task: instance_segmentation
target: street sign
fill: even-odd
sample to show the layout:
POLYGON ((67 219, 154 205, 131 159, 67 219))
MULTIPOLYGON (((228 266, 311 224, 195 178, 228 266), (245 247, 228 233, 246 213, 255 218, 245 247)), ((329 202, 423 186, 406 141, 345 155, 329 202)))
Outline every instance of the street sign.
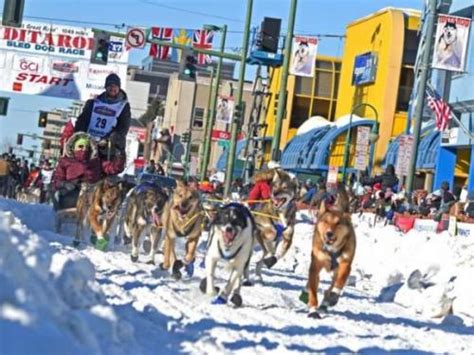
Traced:
POLYGON ((357 136, 355 156, 355 168, 359 170, 365 170, 367 166, 368 152, 370 128, 365 126, 359 126, 357 129, 357 136))
POLYGON ((330 166, 328 172, 326 185, 328 189, 335 189, 337 188, 338 172, 338 167, 336 166, 330 166))
POLYGON ((408 176, 410 157, 412 153, 412 150, 414 139, 413 135, 403 135, 400 137, 398 154, 397 156, 396 173, 399 177, 402 176, 408 176))
POLYGON ((146 38, 145 31, 141 28, 129 28, 126 35, 126 44, 132 48, 142 48, 145 46, 146 38))

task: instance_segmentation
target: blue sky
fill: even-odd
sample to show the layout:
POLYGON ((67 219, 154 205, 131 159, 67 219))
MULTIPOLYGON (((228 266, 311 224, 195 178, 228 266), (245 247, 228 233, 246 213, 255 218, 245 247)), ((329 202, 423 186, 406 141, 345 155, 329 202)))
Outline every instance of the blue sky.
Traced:
MULTIPOLYGON (((110 25, 117 24, 190 28, 199 28, 204 24, 229 25, 228 48, 241 47, 241 41, 246 9, 247 0, 73 0, 25 0, 25 8, 24 15, 26 19, 39 22, 50 22, 100 28, 111 30, 115 28, 110 25), (59 19, 88 22, 92 24, 82 24, 60 21, 59 19), (58 19, 58 20, 47 20, 38 18, 58 19)), ((343 35, 347 23, 387 6, 420 9, 423 5, 423 0, 298 0, 295 30, 295 34, 334 34, 343 35)), ((5 142, 15 143, 17 132, 41 133, 37 127, 38 111, 67 107, 72 103, 68 100, 36 96, 7 93, 0 90, 0 96, 11 97, 8 117, 0 116, 0 152, 4 149, 5 142)), ((258 25, 264 16, 283 18, 282 29, 285 30, 291 0, 254 0, 252 25, 258 25)), ((319 54, 339 56, 343 55, 343 43, 340 39, 322 38, 318 49, 319 54)), ((140 64, 142 58, 146 56, 148 50, 136 51, 131 54, 130 64, 140 64)), ((37 144, 29 140, 25 140, 26 145, 37 144)), ((0 1, 0 9, 3 9, 3 1, 0 1)), ((219 37, 215 41, 215 46, 218 45, 219 37)))

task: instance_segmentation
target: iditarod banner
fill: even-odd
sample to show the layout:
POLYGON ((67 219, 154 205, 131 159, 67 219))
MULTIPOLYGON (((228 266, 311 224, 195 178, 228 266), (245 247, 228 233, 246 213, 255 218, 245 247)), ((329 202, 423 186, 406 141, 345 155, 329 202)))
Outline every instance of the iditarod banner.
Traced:
POLYGON ((85 28, 28 22, 24 22, 21 28, 0 26, 0 90, 20 93, 50 96, 79 100, 86 100, 94 97, 103 91, 106 76, 114 72, 121 77, 123 85, 125 86, 128 61, 128 52, 125 47, 123 38, 111 36, 109 46, 108 65, 91 64, 90 59, 94 43, 94 35, 91 29, 85 28))

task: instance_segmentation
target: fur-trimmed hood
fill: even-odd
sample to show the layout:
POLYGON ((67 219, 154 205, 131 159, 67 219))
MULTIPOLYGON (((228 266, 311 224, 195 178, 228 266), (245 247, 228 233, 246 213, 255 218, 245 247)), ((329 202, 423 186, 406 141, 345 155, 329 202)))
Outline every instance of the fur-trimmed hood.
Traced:
POLYGON ((260 171, 254 175, 253 180, 254 183, 260 182, 261 181, 265 181, 270 182, 273 178, 275 174, 275 169, 269 169, 261 171, 260 171))
POLYGON ((85 138, 88 139, 91 152, 90 159, 97 158, 98 156, 98 150, 97 143, 93 140, 91 136, 86 133, 82 132, 77 132, 71 136, 67 142, 65 146, 64 153, 65 156, 69 158, 73 158, 74 156, 74 146, 76 141, 81 138, 85 138))

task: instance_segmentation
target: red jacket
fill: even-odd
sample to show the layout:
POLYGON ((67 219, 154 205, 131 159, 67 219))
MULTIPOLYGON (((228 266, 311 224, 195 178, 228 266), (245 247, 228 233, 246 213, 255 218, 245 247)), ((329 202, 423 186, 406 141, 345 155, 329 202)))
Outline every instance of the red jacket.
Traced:
POLYGON ((100 180, 102 176, 102 163, 98 156, 97 147, 94 141, 90 140, 91 158, 86 161, 78 161, 74 156, 73 148, 76 140, 82 137, 88 137, 87 134, 81 132, 73 135, 68 141, 65 147, 65 155, 59 161, 53 175, 53 184, 55 189, 60 188, 62 182, 65 181, 73 182, 79 184, 83 182, 90 183, 94 183, 100 180))
MULTIPOLYGON (((271 187, 269 183, 267 181, 261 180, 262 181, 257 181, 250 191, 248 198, 249 201, 261 200, 265 200, 270 198, 271 196, 271 187)), ((257 202, 249 202, 250 206, 257 202)))

